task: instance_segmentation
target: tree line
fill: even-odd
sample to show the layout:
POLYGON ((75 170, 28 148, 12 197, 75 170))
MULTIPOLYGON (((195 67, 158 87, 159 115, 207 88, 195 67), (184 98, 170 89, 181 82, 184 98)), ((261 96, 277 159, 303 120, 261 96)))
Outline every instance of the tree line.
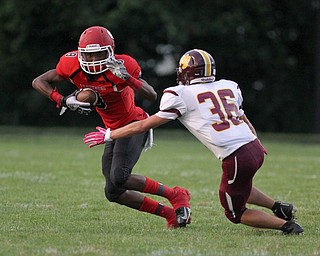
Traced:
MULTIPOLYGON (((258 130, 266 132, 320 133, 320 35, 320 0, 299 1, 253 0, 210 1, 176 0, 149 1, 145 0, 74 1, 14 0, 1 0, 0 17, 1 84, 0 105, 2 112, 0 119, 0 125, 72 125, 95 126, 100 120, 95 113, 85 117, 69 112, 59 118, 59 112, 51 102, 32 89, 31 82, 35 77, 47 70, 55 67, 61 55, 77 48, 78 39, 84 29, 93 25, 101 25, 107 27, 115 37, 116 53, 126 53, 137 59, 143 71, 143 78, 153 85, 160 97, 164 88, 176 84, 175 68, 181 55, 192 48, 201 48, 211 53, 217 63, 217 79, 228 79, 236 81, 243 92, 245 112, 258 130)), ((151 114, 158 110, 158 103, 150 103, 137 97, 137 102, 151 114)), ((66 94, 70 93, 75 89, 66 83, 62 92, 66 94)))

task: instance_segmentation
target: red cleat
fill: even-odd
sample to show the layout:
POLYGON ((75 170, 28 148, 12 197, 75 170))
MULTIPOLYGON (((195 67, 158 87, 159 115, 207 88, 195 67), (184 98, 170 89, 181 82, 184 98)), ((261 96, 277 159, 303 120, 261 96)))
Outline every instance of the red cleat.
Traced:
POLYGON ((181 227, 186 227, 186 225, 191 223, 191 215, 190 202, 189 204, 190 198, 190 194, 188 190, 177 186, 173 188, 174 190, 175 195, 173 197, 170 201, 174 209, 176 216, 176 221, 178 226, 181 227))
POLYGON ((167 220, 167 229, 172 229, 179 228, 179 226, 175 217, 173 219, 169 220, 167 220))
POLYGON ((171 205, 172 205, 174 210, 176 211, 177 209, 182 207, 186 207, 190 208, 190 203, 189 205, 190 198, 190 194, 188 190, 177 186, 173 188, 174 192, 174 196, 173 197, 170 201, 171 205))

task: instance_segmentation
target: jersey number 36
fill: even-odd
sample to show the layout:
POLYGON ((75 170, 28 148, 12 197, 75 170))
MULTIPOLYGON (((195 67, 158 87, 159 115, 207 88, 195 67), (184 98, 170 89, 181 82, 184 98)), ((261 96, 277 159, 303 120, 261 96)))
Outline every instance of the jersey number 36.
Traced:
POLYGON ((207 100, 210 100, 214 106, 210 110, 213 115, 218 115, 220 120, 212 124, 212 127, 217 131, 222 131, 230 128, 231 122, 234 126, 239 124, 242 122, 237 118, 238 108, 235 103, 230 102, 230 100, 235 98, 234 94, 233 94, 232 90, 228 89, 217 90, 217 96, 212 92, 206 92, 202 93, 197 96, 199 103, 203 103, 207 100), (230 99, 229 101, 228 103, 228 99, 230 99))

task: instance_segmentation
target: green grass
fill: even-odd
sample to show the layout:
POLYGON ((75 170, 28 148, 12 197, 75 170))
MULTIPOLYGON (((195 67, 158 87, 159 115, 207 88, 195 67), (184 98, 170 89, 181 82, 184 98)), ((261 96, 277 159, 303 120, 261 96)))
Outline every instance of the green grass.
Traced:
MULTIPOLYGON (((104 181, 100 169, 102 146, 88 150, 82 142, 83 134, 92 129, 0 127, 0 153, 1 157, 0 178, 0 255, 8 256, 15 255, 146 255, 156 256, 169 255, 320 255, 320 191, 319 187, 320 141, 318 136, 265 134, 261 138, 269 152, 264 165, 255 177, 255 185, 276 199, 293 202, 298 208, 298 220, 305 230, 305 236, 283 236, 280 231, 255 229, 245 226, 232 224, 225 218, 218 199, 218 189, 221 171, 219 161, 187 132, 165 130, 159 129, 155 131, 155 145, 152 150, 143 153, 134 171, 172 186, 178 185, 186 187, 190 190, 192 198, 193 222, 186 229, 166 230, 164 219, 127 208, 107 201, 104 197, 104 181)), ((163 198, 152 196, 160 201, 167 203, 163 198)))

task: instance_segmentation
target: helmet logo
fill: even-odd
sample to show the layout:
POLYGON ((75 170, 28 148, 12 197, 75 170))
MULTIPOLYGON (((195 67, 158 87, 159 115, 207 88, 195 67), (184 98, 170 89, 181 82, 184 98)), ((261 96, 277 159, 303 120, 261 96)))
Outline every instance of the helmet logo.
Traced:
POLYGON ((191 59, 191 56, 189 54, 185 54, 180 60, 180 67, 183 69, 187 68, 189 63, 191 59))

